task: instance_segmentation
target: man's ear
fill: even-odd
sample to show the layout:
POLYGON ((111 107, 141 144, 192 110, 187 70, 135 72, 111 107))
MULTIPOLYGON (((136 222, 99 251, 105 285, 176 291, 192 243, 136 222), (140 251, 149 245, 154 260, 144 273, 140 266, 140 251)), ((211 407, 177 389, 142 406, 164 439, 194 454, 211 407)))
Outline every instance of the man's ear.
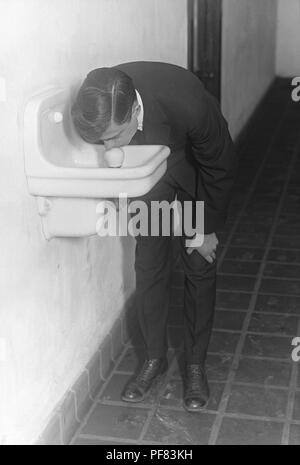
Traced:
POLYGON ((138 116, 141 110, 141 107, 137 102, 133 104, 132 112, 132 116, 138 116))

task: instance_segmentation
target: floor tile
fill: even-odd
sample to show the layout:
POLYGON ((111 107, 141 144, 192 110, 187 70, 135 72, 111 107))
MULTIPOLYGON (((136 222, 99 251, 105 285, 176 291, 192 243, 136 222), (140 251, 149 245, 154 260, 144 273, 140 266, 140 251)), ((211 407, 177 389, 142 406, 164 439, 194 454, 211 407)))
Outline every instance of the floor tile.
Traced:
POLYGON ((165 389, 160 397, 159 401, 159 405, 166 407, 182 407, 182 397, 183 393, 182 380, 179 378, 171 378, 167 383, 165 389))
POLYGON ((254 223, 244 224, 239 224, 236 229, 236 233, 248 233, 246 234, 253 233, 267 233, 270 231, 271 225, 265 223, 253 222, 254 223))
POLYGON ((288 278, 296 279, 300 279, 300 265, 292 264, 282 264, 266 263, 266 265, 264 269, 264 276, 288 278))
POLYGON ((292 365, 290 362, 286 362, 267 360, 261 360, 243 357, 239 361, 239 363, 235 375, 235 382, 258 384, 266 386, 273 386, 288 387, 290 381, 292 365))
MULTIPOLYGON (((250 211, 267 212, 276 209, 277 203, 271 200, 257 201, 255 200, 254 193, 246 207, 246 212, 250 211)), ((273 192, 273 188, 276 184, 276 176, 270 176, 268 180, 266 180, 262 172, 260 176, 257 180, 256 189, 261 191, 261 188, 269 187, 268 192, 273 192)))
POLYGON ((250 234, 246 233, 237 233, 235 234, 234 234, 231 241, 231 245, 234 246, 252 246, 258 248, 264 247, 266 243, 267 239, 267 234, 261 233, 254 233, 250 234))
POLYGON ((140 408, 115 406, 97 404, 95 408, 81 432, 85 434, 114 437, 116 438, 137 439, 139 438, 142 428, 148 416, 148 410, 140 408))
POLYGON ((266 278, 263 278, 261 284, 259 291, 261 293, 281 294, 296 295, 300 295, 300 280, 296 281, 297 280, 290 280, 286 279, 286 280, 266 278))
POLYGON ((300 425, 291 425, 290 428, 289 441, 289 445, 300 445, 300 425))
POLYGON ((295 250, 281 249, 271 248, 268 254, 267 259, 268 261, 272 261, 282 263, 289 263, 287 264, 296 263, 300 263, 300 250, 295 250))
POLYGON ((103 391, 101 395, 99 397, 99 401, 103 402, 108 401, 121 401, 121 393, 123 390, 125 386, 132 377, 132 375, 130 374, 121 374, 115 373, 111 378, 106 387, 103 391))
POLYGON ((166 445, 171 444, 185 445, 191 444, 195 445, 199 444, 207 444, 212 426, 215 416, 211 414, 201 413, 195 414, 191 414, 187 412, 173 411, 159 408, 156 412, 149 426, 144 439, 150 441, 156 441, 166 445))
POLYGON ((260 262, 254 262, 231 260, 224 260, 219 270, 221 274, 222 273, 227 273, 243 275, 252 275, 256 276, 259 270, 260 266, 260 262))
POLYGON ((229 401, 226 412, 232 413, 236 413, 266 417, 273 417, 281 419, 284 419, 286 412, 288 396, 288 391, 266 387, 248 386, 234 385, 231 390, 229 401))
POLYGON ((118 364, 117 365, 116 369, 119 371, 124 371, 132 373, 136 370, 143 360, 144 358, 145 353, 143 352, 141 348, 128 348, 118 364))
MULTIPOLYGON (((300 221, 299 214, 289 214, 283 211, 280 214, 278 221, 278 225, 282 225, 293 226, 295 225, 300 226, 300 221)), ((291 187, 289 186, 288 185, 287 193, 289 192, 291 187)), ((299 185, 298 187, 298 192, 299 190, 299 185)))
POLYGON ((250 332, 272 333, 276 333, 282 335, 288 335, 295 336, 295 332, 297 331, 298 322, 298 318, 293 316, 277 315, 271 315, 256 313, 254 313, 251 318, 250 323, 248 330, 250 332))
POLYGON ((241 334, 237 334, 229 332, 225 332, 214 330, 212 334, 208 350, 210 352, 223 354, 221 353, 234 353, 239 339, 241 334))
POLYGON ((284 313, 296 314, 300 315, 300 297, 293 296, 263 295, 259 295, 256 302, 255 311, 258 312, 268 312, 281 313, 286 314, 284 313))
POLYGON ((241 247, 229 247, 225 256, 225 259, 240 260, 254 261, 258 261, 261 260, 264 255, 264 250, 263 248, 241 247))
POLYGON ((300 392, 297 392, 295 396, 294 403, 293 419, 296 420, 300 421, 300 392))
POLYGON ((295 235, 300 235, 300 224, 296 224, 292 225, 288 224, 280 224, 276 227, 275 232, 275 234, 278 235, 288 235, 286 236, 292 235, 297 236, 295 235))
POLYGON ((229 275, 226 275, 218 274, 217 279, 217 289, 220 290, 244 291, 253 291, 255 283, 255 278, 249 277, 229 275))
POLYGON ((282 207, 282 208, 285 212, 290 213, 297 214, 298 211, 299 213, 299 204, 288 202, 283 202, 282 207))
POLYGON ((300 249, 300 236, 296 235, 289 235, 288 239, 286 236, 285 236, 275 235, 273 238, 271 246, 273 248, 295 249, 300 249))
POLYGON ((280 358, 290 360, 291 356, 291 339, 288 337, 268 336, 264 336, 252 334, 248 334, 246 337, 245 344, 243 350, 243 355, 252 356, 256 356, 276 358, 280 358))
POLYGON ((228 354, 216 355, 212 354, 208 354, 206 362, 206 370, 208 381, 226 381, 228 377, 230 368, 232 364, 233 356, 228 354))
POLYGON ((220 310, 215 312, 214 322, 213 327, 216 329, 221 329, 234 330, 238 331, 242 329, 244 318, 245 320, 245 312, 239 312, 235 311, 225 310, 224 311, 220 310))
MULTIPOLYGON (((286 202, 289 204, 294 204, 299 207, 300 207, 300 195, 297 193, 289 193, 287 191, 284 197, 285 202, 286 202)), ((299 177, 299 173, 294 173, 298 175, 298 179, 300 179, 299 177)))
POLYGON ((282 434, 283 426, 282 424, 268 421, 262 421, 241 419, 229 418, 224 418, 222 423, 217 442, 218 445, 273 445, 280 444, 282 434))
POLYGON ((261 212, 257 211, 253 208, 250 212, 249 210, 244 212, 241 218, 240 223, 246 223, 248 224, 254 222, 261 222, 265 221, 266 223, 272 225, 275 214, 275 211, 261 212))
POLYGON ((229 292, 217 290, 216 299, 216 308, 224 308, 234 310, 247 310, 250 302, 251 297, 251 293, 229 292))

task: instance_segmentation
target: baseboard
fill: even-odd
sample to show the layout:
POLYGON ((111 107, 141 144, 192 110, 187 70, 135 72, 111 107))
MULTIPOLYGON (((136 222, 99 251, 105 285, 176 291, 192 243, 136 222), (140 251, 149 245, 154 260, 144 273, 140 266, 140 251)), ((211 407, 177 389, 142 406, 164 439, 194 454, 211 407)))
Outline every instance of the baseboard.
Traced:
POLYGON ((68 445, 73 437, 81 422, 86 415, 104 383, 110 373, 115 362, 130 339, 135 327, 135 313, 134 298, 132 295, 126 303, 122 312, 115 322, 111 330, 88 363, 79 377, 73 385, 66 393, 63 398, 56 407, 51 415, 47 425, 44 430, 35 443, 35 445, 68 445))

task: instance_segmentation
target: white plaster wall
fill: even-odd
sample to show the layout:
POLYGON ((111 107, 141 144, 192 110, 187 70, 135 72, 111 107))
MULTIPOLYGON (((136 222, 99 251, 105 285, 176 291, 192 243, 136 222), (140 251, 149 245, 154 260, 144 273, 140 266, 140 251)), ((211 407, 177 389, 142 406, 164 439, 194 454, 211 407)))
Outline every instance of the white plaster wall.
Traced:
POLYGON ((277 0, 223 0, 222 60, 222 109, 229 122, 232 134, 235 138, 244 126, 275 76, 275 53, 277 9, 277 0))
POLYGON ((47 242, 42 238, 35 200, 28 193, 24 174, 22 146, 22 116, 24 101, 32 93, 46 85, 71 85, 83 78, 90 69, 132 60, 153 60, 169 62, 186 66, 186 1, 179 0, 0 0, 0 75, 6 82, 7 99, 0 102, 0 375, 1 382, 0 405, 0 443, 28 444, 35 440, 43 428, 53 408, 77 377, 119 314, 125 299, 134 289, 134 241, 131 237, 121 242, 118 238, 58 239, 47 242))
POLYGON ((289 77, 300 76, 300 0, 279 0, 278 7, 277 45, 276 60, 276 70, 278 75, 282 77, 289 77))

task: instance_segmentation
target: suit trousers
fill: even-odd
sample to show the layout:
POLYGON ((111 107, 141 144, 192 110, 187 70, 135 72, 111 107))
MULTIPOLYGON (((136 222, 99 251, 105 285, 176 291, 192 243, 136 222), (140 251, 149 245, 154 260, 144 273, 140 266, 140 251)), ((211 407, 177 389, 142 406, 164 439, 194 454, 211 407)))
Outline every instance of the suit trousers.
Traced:
MULTIPOLYGON (((136 235, 135 269, 136 275, 136 303, 138 319, 146 350, 147 358, 162 358, 166 356, 168 345, 167 327, 170 298, 172 254, 173 235, 165 236, 160 227, 158 236, 136 235)), ((213 323, 216 292, 216 259, 212 265, 206 261, 195 249, 189 256, 185 244, 186 236, 182 235, 178 238, 184 273, 184 318, 183 322, 184 356, 186 363, 199 363, 204 366, 213 323)), ((147 206, 149 214, 148 221, 149 226, 151 206, 153 201, 161 202, 162 201, 173 202, 176 196, 183 208, 185 200, 195 202, 169 170, 154 187, 146 194, 133 200, 143 200, 147 206)), ((190 177, 196 176, 195 169, 191 166, 185 165, 185 177, 188 169, 190 177)))

